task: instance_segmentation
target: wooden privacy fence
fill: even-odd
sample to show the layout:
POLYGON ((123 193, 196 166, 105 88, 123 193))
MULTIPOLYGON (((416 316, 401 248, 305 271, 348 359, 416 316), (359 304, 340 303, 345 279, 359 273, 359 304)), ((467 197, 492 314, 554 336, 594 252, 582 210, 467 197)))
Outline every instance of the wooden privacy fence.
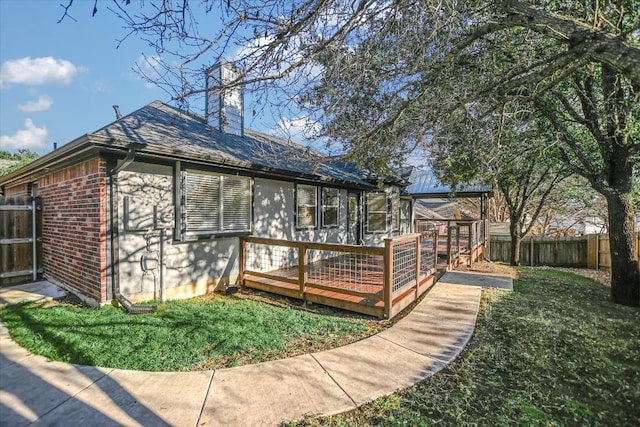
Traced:
POLYGON ((23 196, 0 196, 0 286, 31 280, 36 281, 42 271, 40 260, 42 251, 41 238, 41 203, 39 198, 23 196))
MULTIPOLYGON (((609 235, 588 235, 587 236, 563 238, 526 238, 522 240, 520 251, 520 261, 522 265, 570 267, 609 270, 611 265, 611 261, 609 249, 609 235)), ((491 236, 490 247, 490 259, 494 261, 509 262, 511 253, 511 236, 491 236)), ((640 233, 636 233, 636 259, 640 258, 640 233)))
MULTIPOLYGON (((601 269, 606 271, 610 271, 611 265, 611 260, 609 244, 609 235, 588 235, 586 237, 588 241, 588 251, 587 268, 592 269, 601 269)), ((635 234, 636 244, 636 254, 635 259, 640 260, 640 232, 635 234)))

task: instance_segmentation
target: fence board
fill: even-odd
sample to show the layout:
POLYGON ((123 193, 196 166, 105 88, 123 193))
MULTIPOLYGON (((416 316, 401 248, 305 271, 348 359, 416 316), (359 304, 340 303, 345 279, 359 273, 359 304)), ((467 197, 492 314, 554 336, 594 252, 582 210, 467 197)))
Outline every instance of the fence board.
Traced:
MULTIPOLYGON (((0 286, 27 281, 33 279, 33 257, 32 198, 27 196, 0 196, 0 243, 0 286)), ((39 239, 41 235, 41 217, 40 200, 36 198, 36 204, 38 208, 35 213, 36 217, 36 234, 38 239, 36 243, 37 265, 40 266, 42 248, 39 239)))
MULTIPOLYGON (((573 238, 527 238, 522 241, 520 251, 520 261, 521 265, 571 267, 610 270, 611 260, 609 249, 609 235, 590 235, 573 238)), ((511 236, 491 236, 490 251, 490 260, 509 263, 511 251, 511 236)), ((636 233, 636 259, 640 258, 640 233, 636 233)))

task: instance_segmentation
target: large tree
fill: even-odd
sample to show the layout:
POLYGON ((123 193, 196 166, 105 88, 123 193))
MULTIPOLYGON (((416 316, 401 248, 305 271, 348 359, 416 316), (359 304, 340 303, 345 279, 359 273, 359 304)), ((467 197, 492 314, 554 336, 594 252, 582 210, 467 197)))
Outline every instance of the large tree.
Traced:
POLYGON ((549 201, 557 188, 570 174, 561 160, 557 147, 549 142, 551 137, 540 117, 517 102, 505 103, 497 112, 479 118, 475 113, 458 110, 450 114, 443 128, 434 133, 430 143, 431 161, 436 165, 441 180, 455 183, 468 181, 473 178, 492 183, 505 207, 511 239, 510 264, 520 265, 520 248, 522 239, 534 231, 543 212, 549 209, 549 201))
POLYGON ((244 72, 242 76, 251 89, 260 90, 289 106, 291 100, 322 126, 322 134, 340 143, 343 152, 358 163, 382 170, 411 152, 414 147, 431 140, 434 129, 445 135, 450 115, 462 110, 481 118, 492 114, 507 102, 516 100, 535 109, 555 132, 554 143, 573 172, 582 176, 608 200, 612 261, 612 300, 627 305, 640 305, 640 271, 634 258, 632 184, 637 175, 640 146, 640 0, 529 1, 491 0, 469 2, 418 0, 264 0, 204 1, 166 0, 160 3, 144 2, 139 10, 127 1, 115 1, 113 10, 120 15, 131 33, 147 39, 161 59, 153 59, 159 74, 146 76, 164 88, 180 103, 205 90, 201 69, 222 58, 235 60, 244 72))

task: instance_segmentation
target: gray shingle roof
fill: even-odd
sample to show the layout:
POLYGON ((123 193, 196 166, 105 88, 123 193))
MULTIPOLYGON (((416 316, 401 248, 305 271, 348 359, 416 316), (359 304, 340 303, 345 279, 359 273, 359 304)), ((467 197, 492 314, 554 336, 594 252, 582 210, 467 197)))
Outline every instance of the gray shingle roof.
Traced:
POLYGON ((335 160, 329 161, 318 153, 306 147, 251 130, 245 130, 245 137, 222 132, 208 125, 204 117, 182 111, 158 101, 155 101, 94 132, 94 135, 141 144, 144 150, 155 150, 170 151, 178 155, 201 160, 206 159, 214 163, 230 162, 248 168, 276 170, 294 175, 301 174, 363 186, 371 186, 356 168, 335 160))

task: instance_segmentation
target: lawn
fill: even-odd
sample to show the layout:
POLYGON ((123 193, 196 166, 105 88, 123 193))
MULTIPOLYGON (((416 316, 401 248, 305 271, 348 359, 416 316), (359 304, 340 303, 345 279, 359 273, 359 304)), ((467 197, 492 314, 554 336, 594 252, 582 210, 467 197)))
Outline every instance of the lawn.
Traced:
POLYGON ((476 331, 463 353, 449 366, 423 383, 399 393, 382 398, 349 413, 299 423, 306 426, 556 426, 640 426, 640 309, 619 306, 609 302, 609 288, 595 281, 570 273, 549 269, 522 269, 514 283, 514 293, 484 290, 476 331))
POLYGON ((317 309, 318 313, 282 303, 278 306, 250 299, 214 294, 206 297, 162 304, 156 313, 141 315, 131 315, 116 307, 89 308, 74 304, 57 303, 21 304, 0 309, 0 318, 9 330, 13 340, 33 353, 55 360, 85 365, 152 371, 179 371, 212 369, 260 362, 339 346, 378 332, 385 324, 367 317, 336 312, 323 313, 322 308, 317 309))

